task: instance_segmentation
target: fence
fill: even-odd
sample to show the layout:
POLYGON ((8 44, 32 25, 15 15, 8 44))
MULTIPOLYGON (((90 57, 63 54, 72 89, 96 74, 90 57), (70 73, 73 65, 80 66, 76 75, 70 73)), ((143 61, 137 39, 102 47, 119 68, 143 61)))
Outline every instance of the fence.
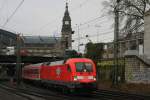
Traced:
MULTIPOLYGON (((97 73, 98 81, 112 81, 113 77, 114 73, 113 75, 114 71, 114 66, 113 59, 109 59, 111 60, 95 60, 95 61, 97 65, 97 73)), ((117 74, 119 82, 124 82, 125 80, 125 59, 124 58, 120 58, 118 61, 118 71, 117 69, 118 74, 117 74)))

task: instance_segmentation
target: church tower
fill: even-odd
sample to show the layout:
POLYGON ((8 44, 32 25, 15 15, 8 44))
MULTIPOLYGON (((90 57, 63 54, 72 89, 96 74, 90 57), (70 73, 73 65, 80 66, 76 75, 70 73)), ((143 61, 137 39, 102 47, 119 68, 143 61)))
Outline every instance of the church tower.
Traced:
POLYGON ((72 49, 72 31, 71 24, 71 20, 68 9, 68 3, 66 3, 66 7, 64 15, 62 22, 62 26, 61 35, 62 33, 61 42, 64 50, 65 49, 72 49))

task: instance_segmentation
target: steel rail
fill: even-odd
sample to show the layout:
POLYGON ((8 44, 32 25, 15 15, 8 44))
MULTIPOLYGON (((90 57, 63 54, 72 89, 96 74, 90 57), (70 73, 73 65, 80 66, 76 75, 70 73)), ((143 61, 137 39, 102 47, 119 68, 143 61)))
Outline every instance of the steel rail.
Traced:
POLYGON ((0 84, 0 88, 7 91, 11 93, 19 96, 27 99, 28 100, 36 100, 31 97, 24 94, 20 93, 14 89, 10 89, 6 87, 4 87, 1 85, 0 84))
POLYGON ((38 90, 32 89, 32 90, 28 88, 24 89, 26 88, 17 87, 19 88, 16 87, 14 88, 4 84, 2 85, 0 85, 0 87, 2 87, 6 89, 11 90, 16 92, 17 90, 17 93, 21 93, 37 97, 42 98, 48 100, 53 98, 55 100, 64 100, 62 99, 67 100, 85 100, 86 98, 86 100, 90 99, 91 100, 91 98, 89 98, 78 96, 76 98, 76 95, 72 95, 68 94, 69 95, 64 95, 59 93, 48 91, 50 92, 46 91, 40 91, 40 88, 39 90, 37 89, 38 90))
POLYGON ((101 97, 101 96, 106 98, 113 99, 120 99, 125 100, 123 99, 127 100, 129 99, 130 100, 150 100, 150 95, 136 94, 123 92, 117 91, 103 90, 99 90, 95 91, 92 95, 95 95, 97 97, 101 97))

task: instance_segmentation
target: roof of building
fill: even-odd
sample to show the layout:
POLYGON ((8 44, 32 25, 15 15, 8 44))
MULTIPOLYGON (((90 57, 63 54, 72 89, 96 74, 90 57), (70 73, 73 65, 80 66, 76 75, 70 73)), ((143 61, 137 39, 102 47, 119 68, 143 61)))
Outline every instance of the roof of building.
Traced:
POLYGON ((23 36, 22 38, 24 43, 28 43, 31 44, 29 43, 36 44, 54 44, 60 42, 61 38, 62 37, 55 37, 41 36, 23 36))
POLYGON ((0 34, 2 34, 11 38, 12 38, 16 39, 17 35, 11 32, 1 29, 0 30, 0 34))
MULTIPOLYGON (((50 37, 46 36, 22 36, 22 39, 24 43, 31 44, 53 44, 57 43, 61 41, 61 37, 52 37, 48 36, 50 37)), ((13 39, 16 40, 17 34, 16 34, 12 32, 7 31, 2 29, 0 29, 0 34, 4 35, 13 39)))

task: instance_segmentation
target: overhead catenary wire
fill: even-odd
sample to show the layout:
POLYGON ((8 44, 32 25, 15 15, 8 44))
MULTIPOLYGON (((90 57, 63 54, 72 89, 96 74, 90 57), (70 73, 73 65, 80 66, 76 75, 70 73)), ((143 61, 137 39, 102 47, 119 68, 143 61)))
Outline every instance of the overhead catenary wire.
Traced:
MULTIPOLYGON (((108 37, 106 38, 100 39, 104 41, 100 43, 110 43, 113 42, 113 38, 112 37, 108 37), (105 42, 106 40, 107 42, 105 42), (108 41, 109 41, 110 42, 108 42, 108 41)), ((77 47, 79 45, 75 43, 73 47, 77 47)), ((88 43, 88 42, 84 43, 82 44, 85 45, 88 43)), ((92 41, 91 41, 93 43, 97 43, 92 41)))
MULTIPOLYGON (((38 29, 37 30, 37 31, 41 30, 45 28, 50 24, 53 24, 58 18, 62 16, 63 15, 58 15, 60 16, 47 23, 42 26, 38 29)), ((76 7, 71 9, 71 12, 75 11, 75 10, 80 8, 84 6, 82 5, 84 5, 90 0, 86 0, 84 1, 80 4, 76 6, 76 7)))
MULTIPOLYGON (((85 25, 86 24, 82 25, 83 24, 79 25, 80 29, 81 30, 79 31, 84 30, 91 28, 91 27, 96 28, 96 23, 92 25, 89 23, 88 23, 85 25), (87 26, 86 27, 86 25, 87 25, 87 26)), ((102 21, 98 23, 97 24, 97 25, 101 25, 105 22, 108 22, 106 21, 102 20, 104 21, 102 21)), ((76 26, 75 25, 73 29, 76 30, 75 26, 76 27, 78 26, 76 26)))
POLYGON ((81 26, 87 24, 88 24, 97 20, 105 17, 106 16, 99 16, 101 17, 97 17, 93 19, 87 21, 81 24, 81 26))
POLYGON ((24 0, 22 0, 14 11, 9 17, 6 21, 2 26, 2 27, 6 27, 4 26, 10 21, 17 11, 21 6, 23 4, 24 0))
MULTIPOLYGON (((100 16, 95 18, 94 18, 86 21, 82 23, 79 25, 81 27, 86 26, 84 25, 89 25, 89 26, 84 28, 80 28, 80 30, 89 29, 89 27, 91 27, 90 23, 94 22, 98 20, 102 20, 102 19, 106 17, 104 16, 100 16)), ((74 29, 77 27, 78 27, 78 26, 78 25, 76 25, 71 28, 74 29)), ((101 22, 106 22, 104 20, 102 21, 101 22)), ((60 30, 62 29, 60 28, 59 28, 60 30)), ((94 25, 93 24, 93 26, 94 26, 94 25)), ((57 28, 57 30, 58 30, 58 29, 57 28)), ((100 22, 99 22, 99 23, 100 23, 100 22)))
POLYGON ((84 1, 80 4, 76 6, 77 7, 70 9, 73 11, 74 11, 82 7, 84 6, 82 5, 84 5, 89 1, 91 0, 86 0, 84 1))
MULTIPOLYGON (((92 35, 88 35, 88 38, 95 37, 103 35, 107 35, 114 32, 113 31, 113 30, 110 31, 101 33, 92 35)), ((72 38, 75 40, 83 39, 87 39, 87 37, 82 37, 78 38, 72 38)))
MULTIPOLYGON (((86 26, 84 25, 88 25, 88 27, 82 28, 80 28, 80 30, 89 29, 89 27, 91 27, 90 23, 94 22, 100 19, 100 20, 106 17, 104 16, 100 16, 95 18, 94 18, 86 21, 82 23, 79 25, 81 27, 86 26)), ((74 29, 77 27, 78 27, 78 26, 78 25, 76 25, 71 28, 74 29)), ((104 20, 102 21, 101 22, 106 22, 104 20)), ((59 28, 60 30, 62 29, 60 28, 59 28)), ((94 25, 93 24, 93 26, 94 26, 94 25)), ((57 28, 57 30, 58 30, 58 29, 57 28)), ((99 22, 99 23, 100 23, 100 22, 99 22)))

